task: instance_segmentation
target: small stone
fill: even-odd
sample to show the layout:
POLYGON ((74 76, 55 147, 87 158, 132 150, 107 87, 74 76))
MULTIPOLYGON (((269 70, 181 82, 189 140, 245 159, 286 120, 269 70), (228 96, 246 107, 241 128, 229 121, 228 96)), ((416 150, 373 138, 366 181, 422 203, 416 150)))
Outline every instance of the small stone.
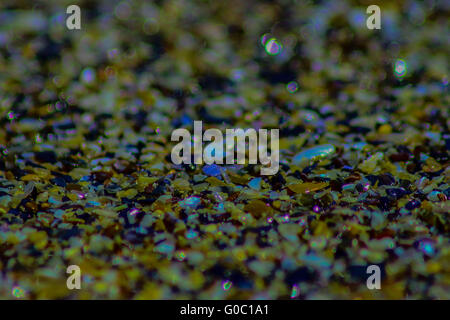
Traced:
POLYGON ((412 200, 406 204, 405 207, 406 209, 411 210, 415 209, 416 208, 420 207, 421 203, 420 201, 416 200, 412 200))
POLYGON ((250 187, 255 190, 260 190, 261 186, 261 180, 263 179, 259 178, 255 178, 253 179, 248 183, 249 187, 250 187))
POLYGON ((379 133, 385 135, 383 134, 388 134, 392 133, 392 127, 388 124, 385 124, 381 125, 378 129, 378 131, 379 133))
POLYGON ((213 165, 205 165, 202 169, 203 173, 209 176, 212 176, 217 177, 221 175, 221 167, 215 164, 211 164, 213 165))
POLYGON ((359 168, 364 172, 370 174, 374 172, 377 167, 378 169, 378 163, 384 158, 384 154, 382 152, 378 152, 373 155, 372 155, 361 164, 360 163, 359 168))
POLYGON ((306 183, 294 184, 288 185, 288 188, 292 191, 296 193, 308 194, 314 191, 320 190, 328 186, 329 184, 325 182, 321 182, 317 183, 313 182, 308 182, 306 183))
POLYGON ((297 165, 301 164, 304 162, 330 157, 335 154, 336 150, 335 146, 331 144, 324 144, 326 145, 321 145, 310 148, 302 151, 293 157, 292 162, 297 165))
POLYGON ((199 206, 201 202, 200 198, 193 196, 188 198, 187 198, 184 200, 179 202, 180 207, 183 208, 195 209, 199 206))
POLYGON ((175 189, 182 191, 187 191, 191 190, 190 183, 185 179, 178 178, 173 181, 173 185, 175 189))
POLYGON ((264 216, 272 211, 271 207, 265 204, 263 201, 259 200, 251 200, 250 202, 245 205, 244 209, 246 212, 250 212, 253 216, 258 217, 264 216))
POLYGON ((388 195, 396 199, 400 199, 401 198, 405 195, 407 194, 406 190, 402 188, 389 188, 391 189, 387 189, 386 192, 388 195))
POLYGON ((427 196, 428 199, 433 202, 437 202, 441 201, 440 197, 439 197, 441 194, 441 192, 437 191, 434 191, 430 192, 427 196))

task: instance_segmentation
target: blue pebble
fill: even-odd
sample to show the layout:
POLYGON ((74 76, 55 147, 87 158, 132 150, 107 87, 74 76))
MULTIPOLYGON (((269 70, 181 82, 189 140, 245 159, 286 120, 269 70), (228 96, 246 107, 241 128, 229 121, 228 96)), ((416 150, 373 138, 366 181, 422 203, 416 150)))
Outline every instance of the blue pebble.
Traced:
POLYGON ((216 177, 221 175, 221 167, 215 164, 211 164, 213 165, 205 165, 202 170, 205 175, 216 177))

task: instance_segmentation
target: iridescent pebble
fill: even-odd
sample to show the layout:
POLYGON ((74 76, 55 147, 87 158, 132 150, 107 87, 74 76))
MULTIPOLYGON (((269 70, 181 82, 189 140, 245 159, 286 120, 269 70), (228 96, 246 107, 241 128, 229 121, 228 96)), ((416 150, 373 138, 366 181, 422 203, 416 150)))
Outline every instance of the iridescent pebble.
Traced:
POLYGON ((216 204, 218 205, 214 207, 215 209, 215 211, 216 209, 218 213, 222 213, 225 212, 224 205, 223 203, 218 203, 220 204, 216 204))
POLYGON ((306 123, 316 123, 320 121, 318 120, 321 120, 319 115, 315 112, 311 110, 303 110, 299 112, 299 117, 306 123))
POLYGON ((261 184, 261 178, 255 178, 251 180, 248 184, 248 186, 255 190, 260 190, 261 184))
POLYGON ((164 241, 164 242, 155 247, 155 251, 165 254, 168 254, 174 251, 175 248, 173 244, 166 241, 164 241))
POLYGON ((441 194, 441 192, 437 191, 433 191, 429 193, 427 197, 430 201, 434 202, 438 202, 440 201, 439 194, 441 194))
POLYGON ((352 150, 353 149, 358 150, 363 150, 368 144, 365 142, 358 142, 351 145, 352 150))
POLYGON ((274 38, 270 38, 265 44, 265 48, 266 52, 270 55, 277 55, 281 52, 282 48, 282 46, 280 42, 276 39, 274 38))
POLYGON ((434 244, 431 240, 427 239, 423 239, 425 240, 421 240, 418 244, 418 249, 422 252, 429 256, 433 255, 435 252, 434 244))
POLYGON ((292 289, 290 298, 293 299, 298 297, 300 293, 300 291, 298 285, 294 285, 292 289))
POLYGON ((214 176, 216 177, 221 175, 221 170, 220 166, 216 165, 217 164, 213 164, 211 165, 205 165, 202 170, 204 174, 208 175, 209 176, 214 176))
POLYGON ((91 68, 87 68, 83 70, 81 74, 81 80, 85 83, 89 84, 95 81, 95 76, 96 78, 95 71, 91 68))
POLYGON ((180 207, 186 209, 186 208, 195 209, 197 208, 201 201, 200 198, 193 196, 192 197, 186 198, 186 199, 179 202, 180 207))
POLYGON ((325 145, 321 145, 310 148, 302 151, 296 155, 294 156, 292 160, 294 164, 301 164, 303 161, 308 160, 313 160, 321 158, 325 158, 330 156, 334 154, 336 152, 336 148, 331 144, 323 144, 325 145))
POLYGON ((399 59, 395 61, 394 73, 397 78, 402 78, 406 75, 407 71, 407 64, 404 60, 400 59, 399 59))
POLYGON ((17 298, 20 299, 20 298, 24 298, 25 296, 25 290, 19 286, 14 286, 12 290, 12 295, 17 298))
POLYGON ((441 133, 437 132, 433 132, 429 131, 430 132, 425 132, 425 134, 423 134, 433 142, 438 144, 441 139, 441 133))
POLYGON ((198 235, 198 233, 194 230, 190 229, 192 230, 189 230, 186 234, 186 238, 189 239, 193 239, 197 237, 198 235))
POLYGON ((298 83, 296 81, 292 81, 290 82, 286 85, 287 91, 291 93, 295 93, 298 89, 298 83))
POLYGON ((186 258, 186 254, 182 251, 177 251, 175 255, 177 260, 182 261, 186 258))
POLYGON ((223 282, 222 280, 222 288, 224 291, 228 291, 232 286, 232 282, 228 280, 224 280, 223 282))

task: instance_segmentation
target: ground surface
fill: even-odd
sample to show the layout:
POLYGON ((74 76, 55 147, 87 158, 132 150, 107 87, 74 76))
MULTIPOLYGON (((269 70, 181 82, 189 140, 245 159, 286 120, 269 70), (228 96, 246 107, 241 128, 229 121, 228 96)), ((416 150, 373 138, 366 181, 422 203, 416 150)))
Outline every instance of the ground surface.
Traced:
POLYGON ((367 30, 365 8, 372 3, 322 0, 318 6, 309 1, 128 1, 116 1, 79 2, 82 12, 82 30, 70 32, 65 26, 65 1, 1 1, 0 16, 0 298, 25 298, 160 299, 291 298, 385 298, 389 299, 450 298, 449 185, 448 6, 444 1, 398 1, 382 5, 382 30, 367 30), (181 127, 191 130, 193 120, 204 120, 204 128, 280 128, 280 172, 273 176, 260 176, 260 166, 214 165, 172 165, 170 132, 181 127), (382 290, 366 289, 366 266, 376 264, 382 269, 382 290), (82 269, 82 290, 66 289, 66 268, 74 263, 82 269))

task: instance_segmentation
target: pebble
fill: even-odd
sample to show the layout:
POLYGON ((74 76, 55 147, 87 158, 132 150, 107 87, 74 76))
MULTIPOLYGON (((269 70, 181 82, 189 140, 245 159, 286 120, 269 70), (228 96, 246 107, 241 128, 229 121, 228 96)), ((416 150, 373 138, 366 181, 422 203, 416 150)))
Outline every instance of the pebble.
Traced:
POLYGON ((308 161, 326 158, 333 156, 335 154, 336 150, 335 146, 331 144, 324 144, 326 145, 321 145, 313 147, 307 149, 302 151, 294 156, 292 160, 293 164, 300 164, 306 161, 308 161))

